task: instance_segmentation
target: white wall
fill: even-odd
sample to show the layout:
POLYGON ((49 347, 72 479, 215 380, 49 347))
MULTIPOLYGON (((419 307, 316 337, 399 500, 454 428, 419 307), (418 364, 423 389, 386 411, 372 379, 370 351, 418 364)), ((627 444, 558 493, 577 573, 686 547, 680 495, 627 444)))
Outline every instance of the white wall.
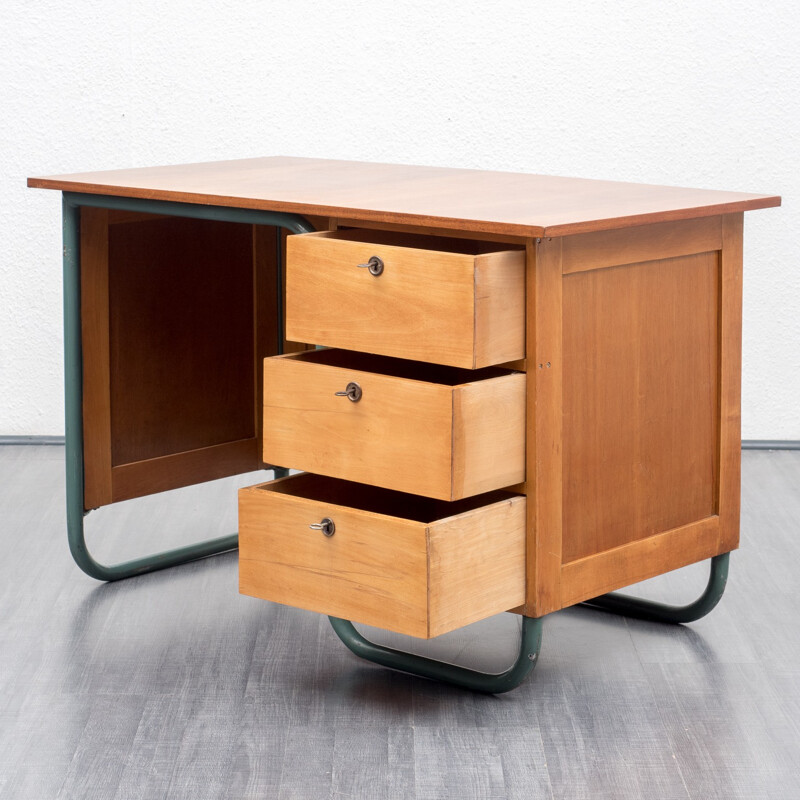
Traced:
POLYGON ((796 1, 729 0, 717 3, 620 0, 594 3, 437 1, 415 2, 287 0, 283 2, 170 0, 127 2, 2 0, 0 18, 0 434, 57 434, 62 432, 60 265, 60 199, 58 193, 24 188, 28 175, 281 154, 521 171, 782 194, 785 207, 748 213, 745 236, 743 437, 800 439, 800 282, 797 201, 800 197, 800 7, 796 1))

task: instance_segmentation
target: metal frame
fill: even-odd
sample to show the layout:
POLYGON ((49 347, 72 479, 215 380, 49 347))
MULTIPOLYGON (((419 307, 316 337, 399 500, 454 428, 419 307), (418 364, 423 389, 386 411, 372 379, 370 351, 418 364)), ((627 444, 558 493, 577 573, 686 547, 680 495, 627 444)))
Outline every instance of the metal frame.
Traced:
MULTIPOLYGON (((80 225, 80 207, 84 206, 201 219, 283 227, 295 233, 306 233, 316 229, 300 215, 277 212, 121 197, 63 192, 63 284, 64 306, 66 495, 68 540, 71 553, 77 565, 88 575, 101 581, 113 581, 173 566, 234 549, 238 546, 238 533, 208 540, 113 565, 101 564, 92 557, 85 540, 84 518, 89 512, 84 510, 84 464, 82 407, 83 398, 81 316, 80 225)), ((279 346, 282 341, 283 320, 282 309, 279 303, 276 322, 280 331, 279 346)), ((279 284, 278 298, 282 293, 282 271, 279 245, 277 277, 279 284)))
POLYGON ((543 619, 523 616, 519 653, 513 665, 507 670, 499 674, 485 673, 376 644, 363 637, 350 621, 329 616, 332 627, 341 640, 355 655, 378 664, 422 677, 447 683, 473 691, 494 694, 507 692, 518 686, 534 668, 538 660, 541 647, 543 619))
POLYGON ((711 558, 709 579, 705 590, 697 600, 685 606, 675 606, 617 593, 611 593, 586 601, 581 604, 616 614, 638 619, 676 624, 693 622, 708 614, 718 604, 724 593, 728 576, 730 553, 725 553, 711 558))
MULTIPOLYGON (((522 617, 521 647, 515 663, 501 674, 484 673, 376 644, 363 637, 350 621, 329 616, 332 627, 341 640, 355 655, 378 664, 426 678, 443 682, 474 691, 494 694, 506 692, 518 686, 536 666, 541 647, 543 618, 522 617)), ((705 590, 697 600, 685 606, 674 606, 616 593, 610 593, 582 603, 608 612, 645 620, 676 624, 696 621, 710 612, 719 602, 725 590, 728 574, 730 552, 711 558, 709 579, 705 590)))

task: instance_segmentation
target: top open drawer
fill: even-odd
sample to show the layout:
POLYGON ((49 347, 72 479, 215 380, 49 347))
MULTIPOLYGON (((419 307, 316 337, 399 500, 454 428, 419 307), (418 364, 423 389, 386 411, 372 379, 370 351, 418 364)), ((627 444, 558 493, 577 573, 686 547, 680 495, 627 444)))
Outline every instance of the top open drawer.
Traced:
POLYGON ((287 289, 286 334, 291 340, 473 369, 524 358, 525 250, 511 245, 401 233, 353 229, 290 236, 287 241, 287 289))

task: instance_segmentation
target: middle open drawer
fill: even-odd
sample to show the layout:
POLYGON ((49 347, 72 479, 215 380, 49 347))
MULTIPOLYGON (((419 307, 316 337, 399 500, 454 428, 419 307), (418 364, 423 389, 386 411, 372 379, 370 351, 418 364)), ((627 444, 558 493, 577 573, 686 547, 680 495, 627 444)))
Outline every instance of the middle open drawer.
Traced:
POLYGON ((297 353, 264 360, 264 407, 263 452, 264 462, 443 500, 455 500, 520 483, 525 477, 525 374, 499 368, 468 370, 332 349, 297 353))

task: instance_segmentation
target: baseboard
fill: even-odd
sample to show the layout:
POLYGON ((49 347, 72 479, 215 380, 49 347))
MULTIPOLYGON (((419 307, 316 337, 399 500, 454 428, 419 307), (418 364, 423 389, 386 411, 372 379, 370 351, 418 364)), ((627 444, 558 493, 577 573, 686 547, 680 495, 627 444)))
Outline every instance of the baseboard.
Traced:
POLYGON ((800 441, 796 440, 742 440, 742 450, 800 450, 800 441))
POLYGON ((0 445, 65 445, 65 436, 46 436, 24 435, 0 435, 0 445))

